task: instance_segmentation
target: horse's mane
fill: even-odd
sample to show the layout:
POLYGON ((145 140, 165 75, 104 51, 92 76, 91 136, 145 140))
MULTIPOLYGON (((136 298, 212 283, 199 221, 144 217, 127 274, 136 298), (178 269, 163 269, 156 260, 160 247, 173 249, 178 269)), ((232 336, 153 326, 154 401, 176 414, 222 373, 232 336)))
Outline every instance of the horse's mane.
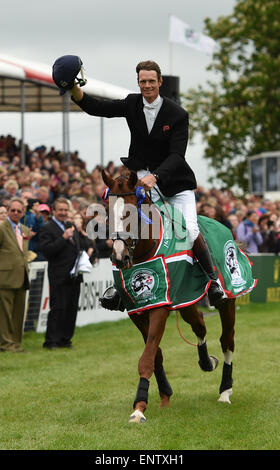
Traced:
MULTIPOLYGON (((136 175, 136 172, 125 169, 126 170, 121 170, 123 171, 112 179, 115 179, 113 180, 118 182, 120 188, 122 188, 125 181, 128 181, 131 173, 135 173, 136 175)), ((139 179, 137 179, 137 182, 135 187, 140 186, 141 184, 139 179)))

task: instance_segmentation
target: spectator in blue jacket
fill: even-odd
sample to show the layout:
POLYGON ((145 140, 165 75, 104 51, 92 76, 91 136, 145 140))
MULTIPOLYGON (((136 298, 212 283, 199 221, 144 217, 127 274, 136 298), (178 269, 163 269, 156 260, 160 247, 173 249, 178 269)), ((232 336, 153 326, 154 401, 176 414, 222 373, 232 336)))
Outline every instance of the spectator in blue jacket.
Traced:
POLYGON ((238 241, 244 243, 246 246, 246 251, 249 253, 258 253, 260 245, 263 243, 263 238, 260 232, 260 229, 258 223, 259 215, 254 211, 249 211, 246 217, 238 226, 236 232, 236 237, 238 241))
POLYGON ((28 198, 27 201, 26 211, 20 221, 21 223, 30 228, 30 235, 31 237, 28 244, 28 249, 36 253, 37 255, 36 261, 41 261, 45 259, 40 250, 39 237, 40 228, 44 225, 44 220, 41 214, 40 209, 40 203, 38 199, 32 198, 28 198))

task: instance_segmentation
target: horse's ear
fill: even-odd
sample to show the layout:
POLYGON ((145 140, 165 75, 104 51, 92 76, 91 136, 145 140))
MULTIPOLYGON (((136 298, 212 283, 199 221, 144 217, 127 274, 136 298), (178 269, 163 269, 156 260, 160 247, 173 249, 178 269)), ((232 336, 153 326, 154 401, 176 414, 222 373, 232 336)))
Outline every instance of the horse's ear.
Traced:
POLYGON ((114 183, 114 181, 112 177, 106 172, 104 171, 106 170, 102 169, 102 177, 105 184, 111 189, 114 183))
POLYGON ((133 171, 131 171, 128 182, 129 187, 132 189, 135 187, 138 180, 137 173, 133 171))

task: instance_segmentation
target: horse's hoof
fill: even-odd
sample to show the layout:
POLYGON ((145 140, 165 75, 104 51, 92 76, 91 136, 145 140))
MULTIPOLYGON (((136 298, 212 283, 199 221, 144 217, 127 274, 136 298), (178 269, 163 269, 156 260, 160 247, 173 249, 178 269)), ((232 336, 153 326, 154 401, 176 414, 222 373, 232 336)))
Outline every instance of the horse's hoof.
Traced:
POLYGON ((160 394, 161 400, 160 404, 160 408, 169 407, 170 403, 170 396, 162 394, 160 394))
POLYGON ((200 360, 198 363, 202 371, 203 370, 205 372, 210 372, 216 369, 218 365, 219 361, 218 360, 215 356, 209 356, 206 361, 200 360))
POLYGON ((231 404, 231 403, 230 399, 229 399, 232 394, 232 388, 225 390, 221 393, 221 394, 218 400, 218 402, 227 403, 231 404))
POLYGON ((139 410, 135 410, 131 415, 129 419, 129 423, 142 423, 146 422, 146 419, 143 413, 139 410))
POLYGON ((219 363, 218 358, 214 356, 211 356, 210 354, 209 358, 210 356, 210 360, 212 364, 213 368, 212 370, 215 370, 217 367, 219 363))

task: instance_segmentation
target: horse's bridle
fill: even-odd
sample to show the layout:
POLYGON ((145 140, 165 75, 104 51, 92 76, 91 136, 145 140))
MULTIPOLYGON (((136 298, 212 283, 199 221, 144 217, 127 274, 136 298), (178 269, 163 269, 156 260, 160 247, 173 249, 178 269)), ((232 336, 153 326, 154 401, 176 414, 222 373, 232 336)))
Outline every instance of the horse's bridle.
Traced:
MULTIPOLYGON (((106 199, 112 196, 118 197, 131 196, 136 196, 138 202, 137 206, 138 212, 138 221, 144 218, 145 223, 152 223, 151 219, 148 219, 142 212, 140 208, 141 204, 146 198, 146 192, 143 187, 139 186, 133 191, 122 193, 114 193, 108 192, 106 199)), ((124 243, 128 250, 131 260, 134 256, 134 251, 140 239, 139 232, 137 235, 133 234, 128 237, 126 232, 115 232, 110 233, 109 238, 113 241, 120 240, 124 243), (130 240, 130 243, 127 241, 130 240)), ((151 248, 145 252, 140 255, 145 257, 154 247, 157 241, 153 240, 153 244, 151 248)))

